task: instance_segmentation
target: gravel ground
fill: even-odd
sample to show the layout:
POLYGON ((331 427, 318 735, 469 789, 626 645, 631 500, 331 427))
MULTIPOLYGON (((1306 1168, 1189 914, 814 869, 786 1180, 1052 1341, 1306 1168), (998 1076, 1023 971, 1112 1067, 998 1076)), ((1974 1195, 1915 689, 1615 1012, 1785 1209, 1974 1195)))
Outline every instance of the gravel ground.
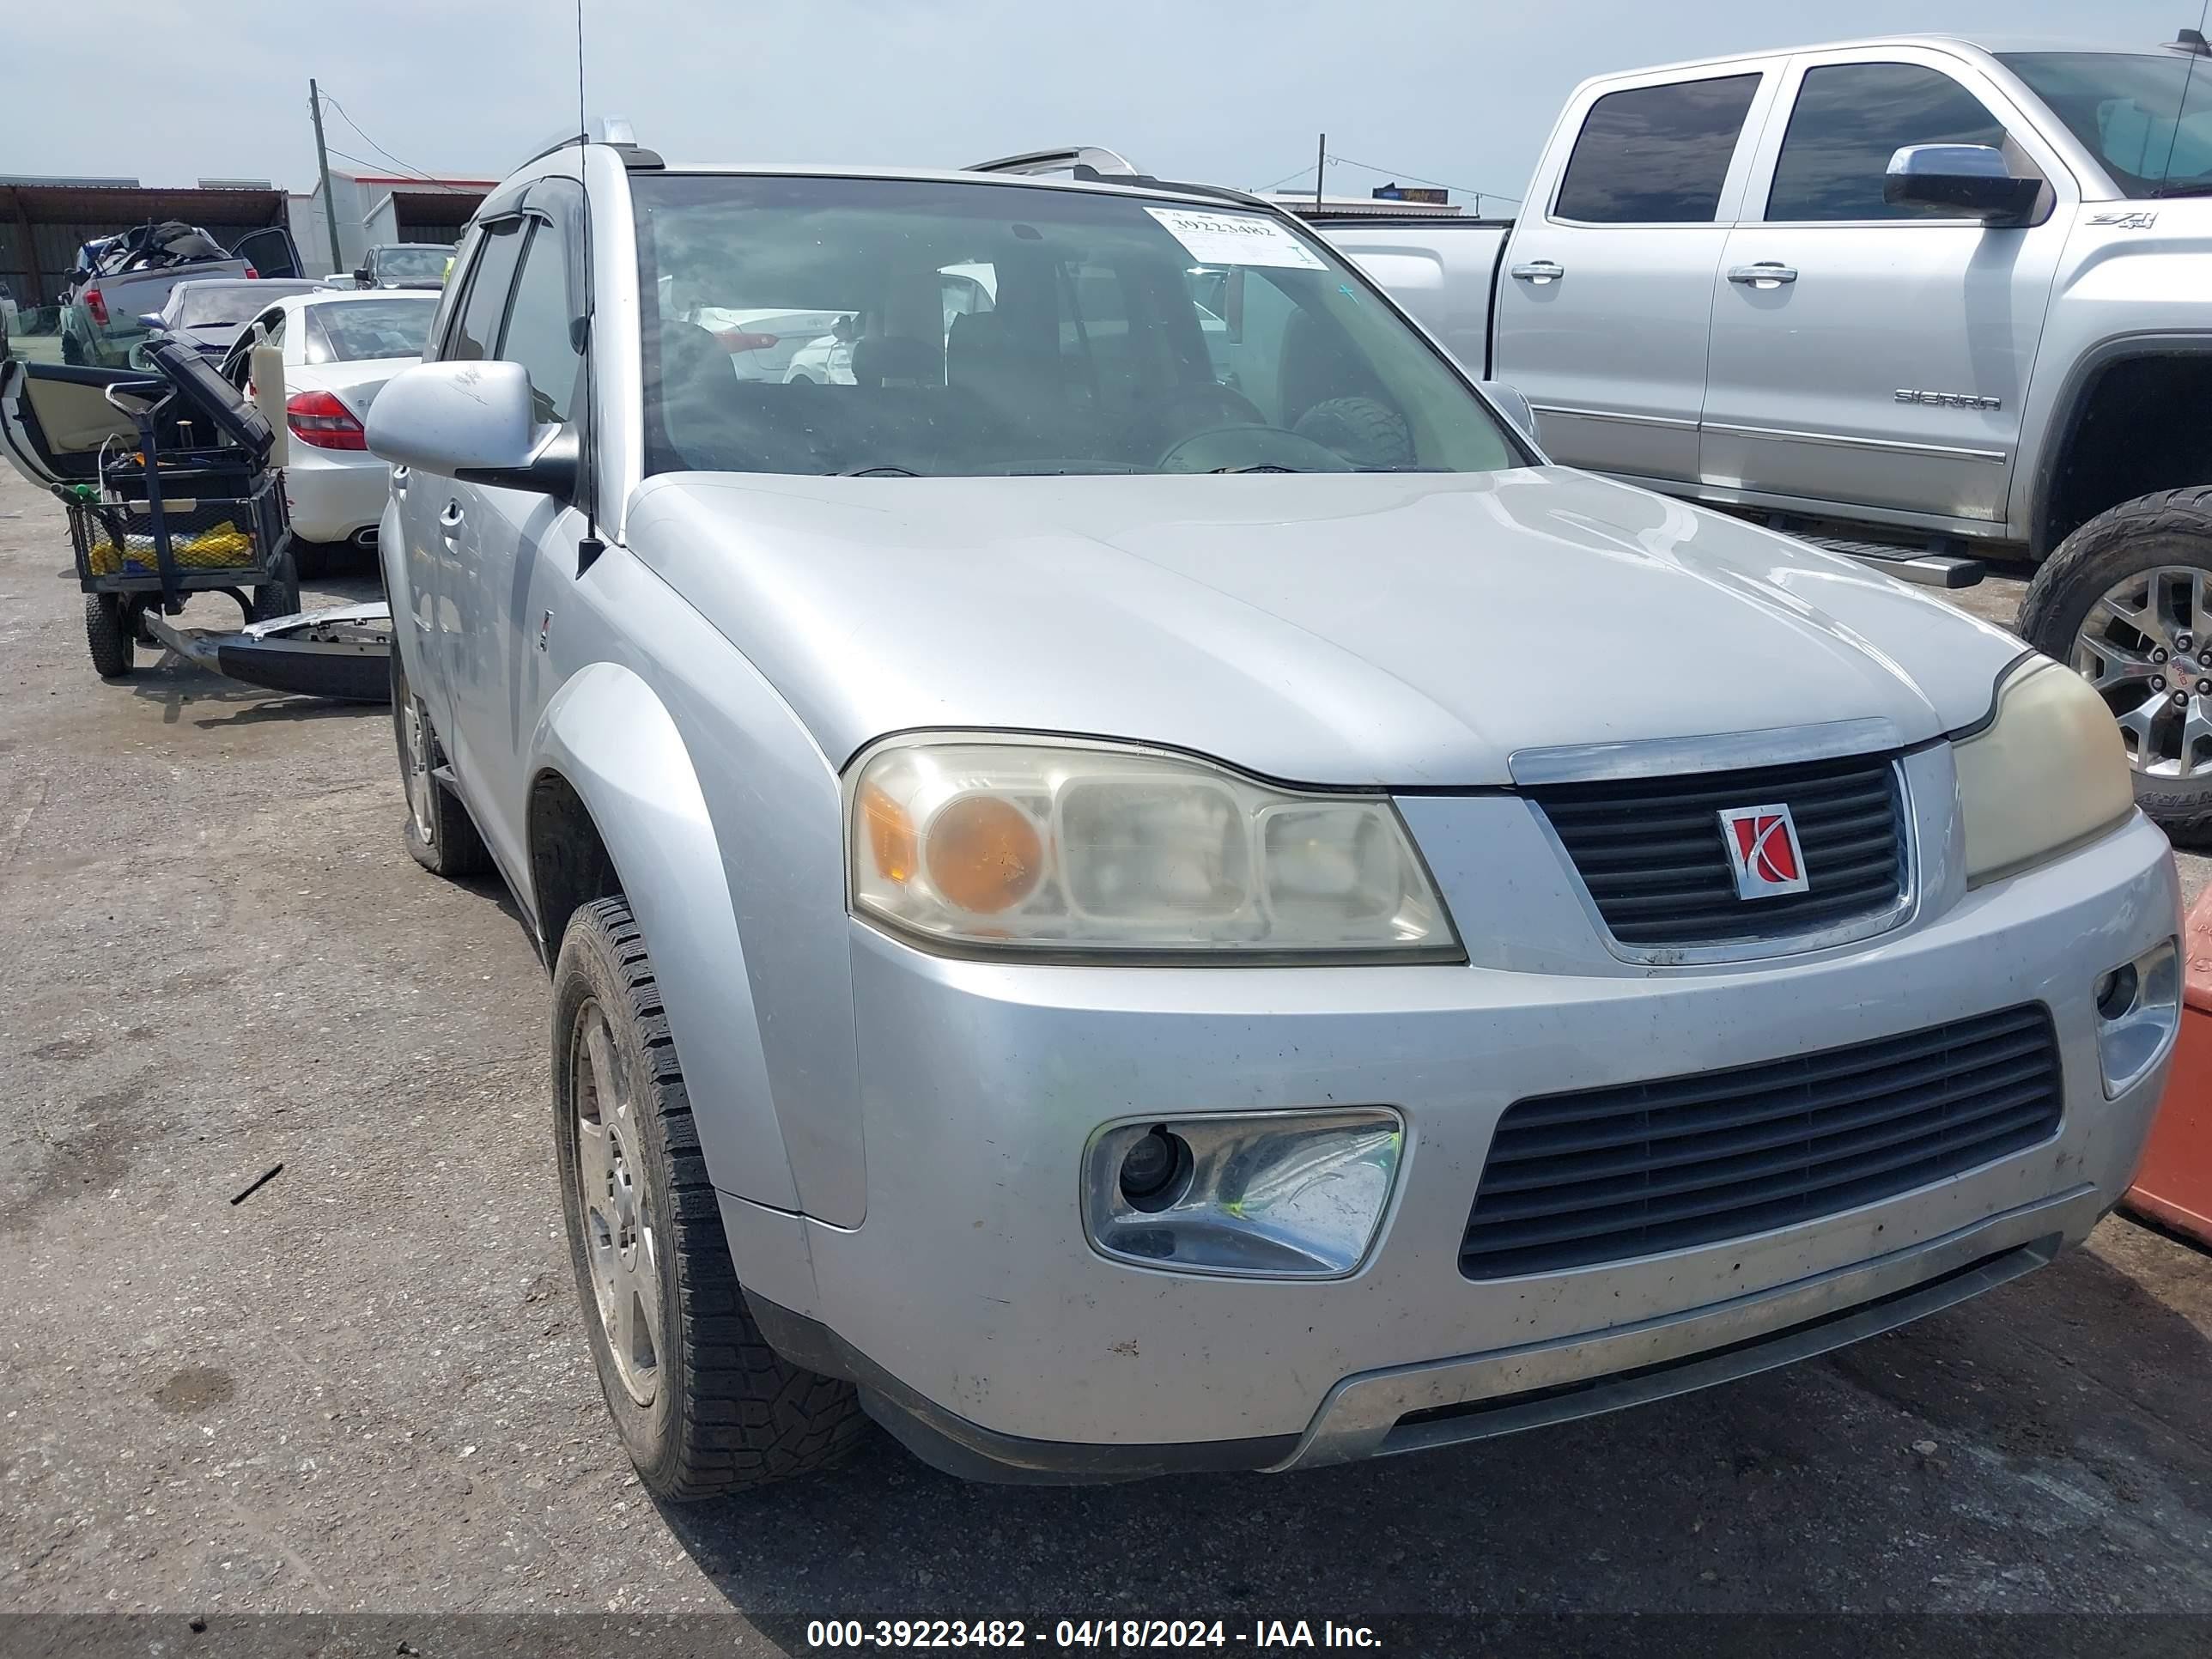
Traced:
MULTIPOLYGON (((2051 1269, 1960 1309, 1824 1361, 1614 1417, 1433 1455, 1286 1479, 1214 1478, 1080 1491, 961 1486, 880 1440, 840 1473, 739 1502, 664 1515, 642 1496, 605 1422, 560 1243, 548 1112, 545 979, 504 894, 434 880, 405 858, 386 713, 285 702, 166 663, 108 686, 89 672, 58 509, 0 471, 0 956, 14 965, 0 1022, 0 1095, 16 1109, 0 1159, 0 1229, 16 1285, 0 1335, 0 1613, 122 1610, 197 1613, 727 1611, 720 1651, 795 1648, 819 1615, 1316 1615, 1342 1607, 1484 1614, 1559 1611, 2142 1610, 2212 1614, 2212 1279, 2203 1255, 2120 1219, 2051 1269)), ((2013 585, 1992 581, 1967 603, 2008 617, 2013 585)), ((208 599, 186 620, 220 624, 226 602, 208 599)))

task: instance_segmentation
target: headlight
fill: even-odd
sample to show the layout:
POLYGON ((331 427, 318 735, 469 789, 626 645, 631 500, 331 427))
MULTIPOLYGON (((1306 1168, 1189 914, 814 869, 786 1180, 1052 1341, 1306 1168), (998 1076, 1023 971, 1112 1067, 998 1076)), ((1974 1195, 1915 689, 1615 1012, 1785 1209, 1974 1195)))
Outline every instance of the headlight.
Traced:
POLYGON ((852 896, 858 913, 905 933, 969 951, 1027 955, 1304 960, 1386 957, 1392 961, 1463 960, 1443 905, 1388 799, 1288 793, 1186 757, 1148 750, 968 738, 891 743, 872 754, 851 781, 848 827, 852 896))
POLYGON ((1998 684, 1994 715, 1986 727, 1954 744, 1969 885, 1979 884, 2045 860, 2122 822, 2134 807, 2130 766, 2118 727, 2102 700, 2081 677, 2045 657, 2035 656, 2014 668, 1998 684))

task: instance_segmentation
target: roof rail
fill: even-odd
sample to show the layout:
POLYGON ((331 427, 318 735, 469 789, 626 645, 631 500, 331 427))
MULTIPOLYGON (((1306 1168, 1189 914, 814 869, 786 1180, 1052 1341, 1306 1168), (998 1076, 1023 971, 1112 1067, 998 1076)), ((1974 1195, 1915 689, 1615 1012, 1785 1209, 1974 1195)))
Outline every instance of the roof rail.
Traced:
POLYGON ((1139 169, 1118 153, 1098 146, 1073 146, 1008 156, 971 165, 963 170, 973 172, 1037 175, 1073 172, 1079 167, 1091 167, 1101 177, 1138 176, 1139 169))
POLYGON ((580 131, 570 129, 558 133, 532 153, 525 166, 562 149, 580 144, 603 144, 623 151, 626 166, 653 168, 663 165, 659 155, 638 145, 632 123, 625 118, 605 115, 586 121, 580 131))
POLYGON ((971 165, 964 171, 1027 175, 1066 174, 1079 182, 1095 182, 1150 187, 1282 210, 1278 204, 1252 193, 1230 187, 1161 179, 1142 172, 1120 154, 1100 147, 1082 146, 1034 152, 971 165))

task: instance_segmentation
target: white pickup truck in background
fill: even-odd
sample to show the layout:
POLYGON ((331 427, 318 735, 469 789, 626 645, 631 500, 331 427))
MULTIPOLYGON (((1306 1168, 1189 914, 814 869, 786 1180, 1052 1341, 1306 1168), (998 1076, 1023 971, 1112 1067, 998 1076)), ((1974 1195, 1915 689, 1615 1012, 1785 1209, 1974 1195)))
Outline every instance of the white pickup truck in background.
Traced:
POLYGON ((2169 47, 2103 49, 1913 36, 1739 57, 1595 78, 1572 94, 1538 165, 1519 221, 1349 219, 1321 227, 1479 377, 1507 381, 1529 399, 1551 457, 1736 512, 1943 586, 1979 579, 1978 554, 2042 561, 2019 622, 2032 644, 2083 672, 2105 695, 2126 735, 2142 805, 2172 830, 2212 823, 2212 60, 2192 32, 2169 47))

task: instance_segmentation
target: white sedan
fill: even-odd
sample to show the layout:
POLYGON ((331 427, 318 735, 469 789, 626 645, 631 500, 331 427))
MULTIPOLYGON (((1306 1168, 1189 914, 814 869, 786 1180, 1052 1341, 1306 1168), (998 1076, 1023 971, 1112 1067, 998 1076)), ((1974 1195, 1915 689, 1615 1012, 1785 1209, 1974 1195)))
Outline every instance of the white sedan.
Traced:
POLYGON ((235 386, 249 386, 251 346, 261 337, 282 348, 289 446, 285 491, 295 542, 373 545, 388 489, 389 468, 366 447, 363 422, 374 396, 392 375, 419 360, 441 295, 404 290, 319 291, 287 295, 260 312, 241 332, 224 364, 223 373, 235 386))

